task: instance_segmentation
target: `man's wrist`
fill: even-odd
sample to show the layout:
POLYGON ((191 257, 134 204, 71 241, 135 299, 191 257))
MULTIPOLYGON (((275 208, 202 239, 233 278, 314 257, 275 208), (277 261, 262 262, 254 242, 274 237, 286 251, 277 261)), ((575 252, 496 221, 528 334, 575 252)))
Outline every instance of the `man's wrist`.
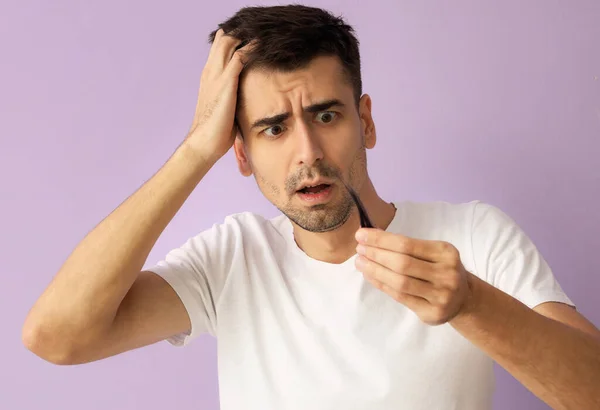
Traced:
POLYGON ((221 158, 207 152, 191 142, 187 137, 177 149, 175 155, 190 165, 199 172, 204 174, 221 158))
POLYGON ((448 322, 453 326, 460 325, 469 321, 477 312, 482 301, 481 292, 483 290, 482 283, 483 281, 473 274, 467 271, 467 276, 466 280, 467 284, 467 294, 463 303, 457 315, 448 322))

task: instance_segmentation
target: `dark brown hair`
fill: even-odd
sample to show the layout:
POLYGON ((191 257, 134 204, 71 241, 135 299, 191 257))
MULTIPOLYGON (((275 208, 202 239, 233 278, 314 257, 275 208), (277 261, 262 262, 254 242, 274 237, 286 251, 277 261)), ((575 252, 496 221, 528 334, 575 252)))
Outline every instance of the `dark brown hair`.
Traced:
MULTIPOLYGON (((359 43, 354 34, 354 29, 342 19, 323 9, 293 4, 293 5, 262 7, 246 7, 241 9, 233 16, 218 26, 226 33, 239 39, 243 45, 253 40, 257 40, 257 45, 248 56, 245 68, 256 67, 285 71, 292 71, 306 67, 315 58, 321 56, 335 56, 339 58, 353 88, 357 105, 362 93, 362 86, 360 62, 359 43)), ((209 35, 209 42, 213 43, 217 29, 209 35)))

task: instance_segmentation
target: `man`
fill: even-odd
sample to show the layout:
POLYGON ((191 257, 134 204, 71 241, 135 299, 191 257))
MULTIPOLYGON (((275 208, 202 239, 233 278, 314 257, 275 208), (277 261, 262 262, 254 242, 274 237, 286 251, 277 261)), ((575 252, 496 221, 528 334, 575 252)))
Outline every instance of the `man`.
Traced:
POLYGON ((577 312, 534 245, 511 219, 495 207, 477 201, 465 204, 388 202, 379 197, 367 173, 366 150, 375 147, 376 135, 369 96, 362 93, 358 44, 350 25, 322 10, 298 5, 242 9, 211 35, 212 46, 202 75, 195 117, 188 136, 158 172, 87 235, 70 256, 31 311, 23 328, 23 341, 30 350, 52 363, 67 364, 90 362, 167 339, 175 345, 184 345, 201 334, 210 333, 218 339, 221 405, 223 409, 490 409, 494 360, 555 409, 600 409, 600 334, 594 326, 577 312), (233 146, 241 174, 254 176, 261 191, 283 214, 270 220, 251 213, 237 214, 190 239, 153 268, 140 272, 155 241, 205 174, 233 146), (359 217, 346 185, 358 193, 377 228, 359 229, 359 217))

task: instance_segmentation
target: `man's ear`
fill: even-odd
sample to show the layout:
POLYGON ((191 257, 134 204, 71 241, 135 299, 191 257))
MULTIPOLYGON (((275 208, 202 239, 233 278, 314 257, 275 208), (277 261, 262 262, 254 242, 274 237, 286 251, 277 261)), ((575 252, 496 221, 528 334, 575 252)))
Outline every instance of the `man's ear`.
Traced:
POLYGON ((361 123, 361 128, 362 134, 365 139, 365 147, 368 149, 373 149, 376 143, 376 131, 371 109, 372 109, 372 102, 370 97, 368 94, 364 94, 361 98, 359 104, 359 115, 361 123))
POLYGON ((242 175, 247 177, 253 174, 249 158, 246 151, 246 147, 242 136, 238 133, 235 139, 234 144, 234 149, 239 171, 242 175))

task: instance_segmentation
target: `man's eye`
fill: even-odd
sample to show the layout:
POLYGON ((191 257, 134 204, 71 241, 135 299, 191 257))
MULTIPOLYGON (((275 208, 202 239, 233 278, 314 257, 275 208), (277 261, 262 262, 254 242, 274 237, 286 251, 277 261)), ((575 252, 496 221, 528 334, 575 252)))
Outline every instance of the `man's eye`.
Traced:
POLYGON ((335 118, 336 117, 336 113, 331 111, 322 111, 324 112, 319 112, 317 115, 317 119, 322 122, 324 123, 328 123, 332 122, 335 118))
POLYGON ((279 125, 275 125, 264 130, 264 132, 267 136, 271 137, 275 137, 280 135, 284 130, 283 126, 279 125))

